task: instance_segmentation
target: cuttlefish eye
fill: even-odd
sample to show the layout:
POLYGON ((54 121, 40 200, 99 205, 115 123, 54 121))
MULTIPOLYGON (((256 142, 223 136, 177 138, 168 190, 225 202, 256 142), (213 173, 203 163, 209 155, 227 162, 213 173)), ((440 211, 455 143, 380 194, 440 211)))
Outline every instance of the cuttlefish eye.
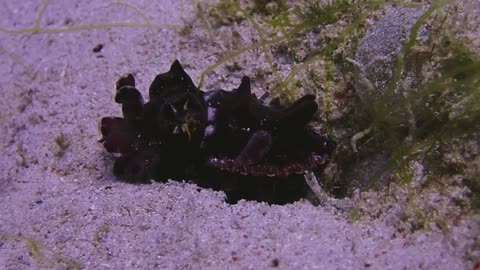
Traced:
POLYGON ((168 100, 166 100, 161 109, 160 126, 164 127, 165 135, 174 138, 185 140, 191 142, 203 132, 204 122, 204 118, 203 114, 204 110, 202 101, 195 95, 189 93, 171 96, 168 100))
POLYGON ((183 134, 181 135, 186 135, 188 141, 190 142, 191 140, 192 134, 195 130, 194 126, 193 128, 190 128, 188 124, 189 123, 182 123, 184 124, 177 125, 174 127, 172 132, 174 135, 178 135, 183 134))

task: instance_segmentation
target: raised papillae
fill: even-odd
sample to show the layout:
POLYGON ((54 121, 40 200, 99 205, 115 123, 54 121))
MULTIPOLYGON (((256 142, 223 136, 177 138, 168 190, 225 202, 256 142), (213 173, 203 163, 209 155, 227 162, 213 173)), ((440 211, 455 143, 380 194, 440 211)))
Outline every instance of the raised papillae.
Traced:
POLYGON ((175 61, 168 72, 157 75, 149 88, 149 101, 145 103, 141 93, 136 87, 134 76, 130 74, 123 76, 117 81, 115 101, 122 106, 123 117, 105 117, 100 120, 101 140, 106 150, 117 157, 114 167, 114 174, 119 178, 128 182, 164 181, 169 179, 193 181, 201 186, 224 190, 232 203, 242 198, 276 203, 286 203, 296 200, 304 195, 306 187, 302 176, 305 171, 314 171, 320 169, 327 162, 335 147, 335 143, 323 135, 317 133, 308 125, 318 108, 314 95, 305 95, 289 106, 282 106, 275 100, 268 105, 251 93, 250 77, 243 77, 240 86, 232 91, 218 90, 204 92, 198 89, 178 61, 175 61))

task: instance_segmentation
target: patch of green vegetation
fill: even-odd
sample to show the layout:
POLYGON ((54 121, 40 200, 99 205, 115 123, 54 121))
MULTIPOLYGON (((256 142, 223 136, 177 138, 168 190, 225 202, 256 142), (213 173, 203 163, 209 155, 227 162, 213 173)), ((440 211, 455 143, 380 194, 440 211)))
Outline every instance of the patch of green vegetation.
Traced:
POLYGON ((253 2, 253 6, 251 9, 251 14, 258 13, 265 15, 275 15, 279 14, 284 11, 287 10, 287 6, 285 0, 254 0, 253 2))
POLYGON ((428 178, 437 181, 443 176, 465 175, 468 162, 465 158, 461 158, 464 146, 471 140, 478 140, 480 133, 480 76, 480 56, 471 50, 465 42, 449 31, 449 25, 443 25, 448 15, 441 12, 441 8, 447 2, 439 1, 433 4, 417 21, 412 30, 410 37, 397 61, 392 81, 373 116, 368 132, 377 142, 376 149, 388 152, 390 157, 386 165, 376 173, 365 187, 367 189, 377 186, 384 172, 393 171, 392 181, 403 183, 411 183, 411 161, 420 160, 425 168, 428 178), (392 100, 395 92, 408 72, 422 75, 416 89, 392 100), (429 33, 429 39, 422 41, 418 41, 419 28, 426 26, 437 29, 429 33), (459 156, 455 159, 449 157, 459 156))
MULTIPOLYGON (((233 24, 242 22, 245 18, 242 13, 238 10, 236 2, 233 0, 222 0, 210 6, 206 12, 206 13, 210 18, 212 22, 211 25, 215 28, 222 26, 229 26, 233 24)), ((200 12, 204 12, 202 9, 200 12)))
POLYGON ((200 78, 199 87, 203 85, 205 76, 219 66, 234 59, 245 52, 255 49, 261 49, 276 79, 277 83, 272 91, 274 95, 290 103, 299 94, 295 85, 297 80, 296 75, 306 71, 309 65, 324 60, 334 60, 337 49, 344 43, 349 43, 357 39, 365 19, 373 11, 386 4, 380 1, 364 1, 357 3, 350 1, 329 1, 323 4, 312 2, 303 2, 293 8, 288 9, 282 8, 277 13, 258 19, 246 8, 240 6, 237 2, 222 1, 219 3, 228 3, 228 9, 232 9, 241 14, 251 23, 258 33, 259 41, 245 46, 237 50, 228 53, 214 64, 203 71, 200 78), (319 41, 320 47, 311 52, 298 63, 292 63, 292 71, 286 76, 282 77, 276 70, 271 57, 272 46, 283 46, 284 50, 295 56, 296 47, 308 32, 321 32, 326 25, 335 25, 331 35, 325 34, 325 39, 319 41))
POLYGON ((61 265, 69 269, 82 269, 81 265, 77 262, 69 258, 65 257, 54 251, 50 248, 31 238, 15 235, 0 231, 0 238, 22 242, 28 247, 31 255, 35 260, 41 268, 50 269, 54 268, 55 265, 61 265))
POLYGON ((358 208, 354 207, 353 207, 349 209, 348 213, 348 217, 351 222, 359 222, 363 215, 362 214, 362 210, 358 208))
POLYGON ((337 22, 340 14, 350 13, 353 5, 353 1, 346 0, 330 1, 325 1, 307 0, 302 2, 300 7, 297 7, 295 10, 296 15, 304 20, 305 24, 319 25, 323 25, 332 24, 337 22))
POLYGON ((445 0, 440 1, 434 1, 426 11, 418 18, 416 22, 412 27, 408 40, 404 46, 403 45, 402 51, 397 57, 394 69, 393 77, 391 81, 382 98, 382 102, 379 104, 384 105, 378 113, 379 115, 384 114, 390 109, 388 104, 394 93, 397 88, 403 73, 405 64, 405 58, 408 57, 411 52, 414 45, 416 44, 418 35, 421 27, 425 25, 427 20, 437 11, 444 6, 448 2, 445 0))

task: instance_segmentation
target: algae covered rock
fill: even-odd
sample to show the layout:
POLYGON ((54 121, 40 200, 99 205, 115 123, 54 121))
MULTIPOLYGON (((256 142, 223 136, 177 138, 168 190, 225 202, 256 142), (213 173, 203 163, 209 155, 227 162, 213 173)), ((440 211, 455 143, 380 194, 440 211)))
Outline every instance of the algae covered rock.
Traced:
POLYGON ((383 18, 374 23, 361 40, 356 52, 355 60, 358 64, 356 74, 356 91, 362 101, 367 104, 373 101, 378 102, 384 96, 386 91, 391 83, 394 75, 397 57, 401 56, 403 47, 408 39, 412 27, 422 13, 422 9, 418 8, 410 8, 392 7, 383 18))

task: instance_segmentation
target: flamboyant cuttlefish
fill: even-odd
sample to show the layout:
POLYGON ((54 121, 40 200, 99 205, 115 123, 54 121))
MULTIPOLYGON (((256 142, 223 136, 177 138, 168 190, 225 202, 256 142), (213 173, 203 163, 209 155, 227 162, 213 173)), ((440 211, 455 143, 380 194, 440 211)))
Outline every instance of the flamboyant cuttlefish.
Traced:
POLYGON ((335 147, 335 143, 325 136, 317 133, 308 125, 318 108, 314 95, 305 95, 286 108, 276 100, 267 104, 252 94, 249 77, 243 77, 240 86, 232 91, 218 90, 204 92, 198 89, 178 61, 175 61, 168 72, 157 75, 149 89, 149 101, 145 102, 135 83, 132 73, 123 76, 117 81, 115 101, 122 106, 123 117, 105 117, 100 120, 101 140, 106 150, 117 157, 114 167, 114 175, 128 182, 145 182, 151 179, 162 181, 169 179, 188 179, 202 186, 225 190, 228 200, 234 202, 241 198, 278 203, 284 203, 296 200, 304 195, 306 187, 302 174, 306 171, 315 171, 327 162, 335 147))

